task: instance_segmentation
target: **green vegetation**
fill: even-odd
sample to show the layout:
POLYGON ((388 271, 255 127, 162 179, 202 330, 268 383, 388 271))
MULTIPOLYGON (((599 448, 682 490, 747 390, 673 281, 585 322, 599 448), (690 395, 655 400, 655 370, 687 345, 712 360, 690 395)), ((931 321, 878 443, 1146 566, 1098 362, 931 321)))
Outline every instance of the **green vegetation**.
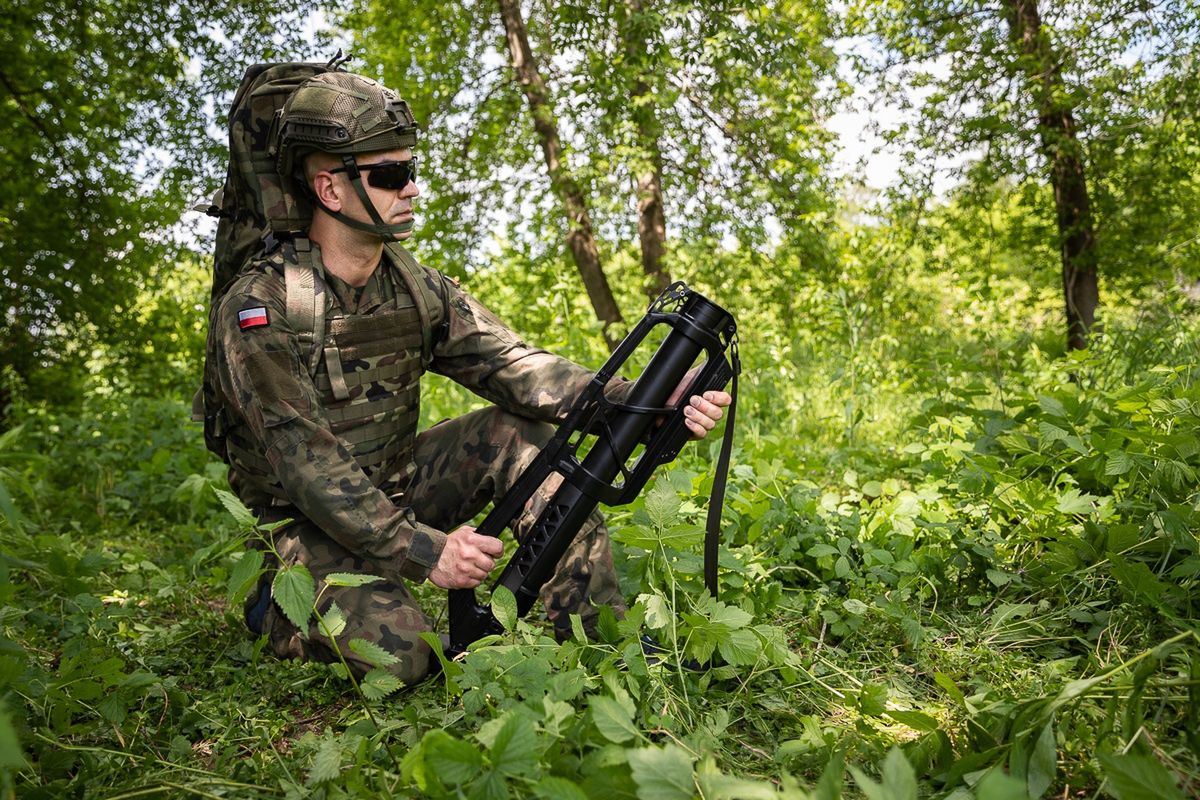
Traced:
MULTIPOLYGON (((208 99, 221 109, 242 65, 262 54, 299 52, 283 33, 198 78, 194 66, 224 57, 224 30, 270 31, 275 11, 253 4, 226 15, 102 0, 93 26, 63 24, 45 2, 0 17, 0 37, 13 55, 0 71, 8 144, 0 159, 17 176, 0 201, 0 798, 102 797, 837 798, 1185 798, 1200 793, 1200 226, 1195 4, 1089 2, 1044 12, 1045 46, 1035 52, 1008 38, 1027 0, 973 4, 875 4, 654 2, 531 4, 527 23, 567 145, 564 156, 591 211, 601 264, 626 323, 640 315, 652 277, 645 251, 661 244, 655 266, 728 306, 740 320, 744 371, 723 541, 720 597, 704 595, 699 548, 716 439, 688 449, 631 505, 608 512, 629 616, 603 622, 600 641, 557 644, 539 619, 513 620, 507 597, 493 599, 509 630, 418 687, 397 687, 383 670, 353 682, 341 667, 279 661, 244 629, 240 605, 261 563, 243 544, 263 534, 232 497, 187 413, 202 359, 209 245, 180 230, 178 194, 212 181, 213 142, 203 132, 208 99), (923 99, 911 124, 892 135, 910 165, 896 189, 859 207, 860 189, 833 176, 825 117, 852 88, 840 80, 856 66, 872 92, 923 99), (1082 218, 1095 234, 1070 269, 1098 275, 1101 304, 1083 350, 1067 346, 1061 244, 1084 223, 1065 222, 1055 165, 1079 165, 1071 190, 1091 192, 1082 218), (966 160, 948 194, 930 193, 929 149, 966 160), (640 200, 652 197, 657 173, 668 236, 639 239, 640 200), (902 68, 883 73, 849 43, 867 40, 902 68), (1073 116, 1073 136, 1048 135, 1039 112, 1073 116), (51 50, 61 58, 50 84, 35 77, 51 50), (666 651, 648 660, 638 640, 647 633, 666 651), (173 168, 139 163, 139 154, 162 152, 173 168), (143 34, 104 35, 128 17, 143 34), (1049 78, 1033 58, 1058 58, 1049 78), (172 114, 146 113, 177 96, 172 114)), ((533 342, 593 366, 608 354, 601 326, 566 247, 563 202, 544 173, 525 99, 506 66, 504 30, 492 3, 414 4, 411 16, 369 0, 330 15, 428 123, 416 255, 448 271, 533 342)), ((424 426, 483 402, 430 375, 422 397, 424 426)), ((301 570, 276 577, 286 612, 307 617, 315 599, 301 570)), ((436 617, 445 593, 418 586, 418 599, 436 617)))
MULTIPOLYGON (((366 680, 357 692, 335 667, 278 662, 242 629, 238 599, 246 588, 245 520, 221 503, 222 469, 208 461, 182 403, 95 391, 79 413, 18 404, 0 446, 6 547, 3 604, 4 765, 22 796, 133 796, 140 790, 207 796, 469 795, 703 797, 836 796, 847 764, 846 792, 875 797, 912 797, 906 786, 989 798, 1103 790, 1119 798, 1130 782, 1156 782, 1165 798, 1195 790, 1200 641, 1196 639, 1198 404, 1197 314, 1193 304, 1170 290, 1129 297, 1088 354, 1066 359, 1047 350, 1048 334, 1024 323, 1037 294, 982 308, 967 275, 930 274, 911 252, 913 268, 885 279, 884 264, 850 261, 837 289, 801 281, 794 303, 804 328, 792 335, 746 301, 743 417, 727 519, 720 603, 702 597, 699 518, 708 489, 706 448, 694 448, 633 506, 612 512, 620 569, 634 607, 627 620, 606 626, 604 642, 557 644, 532 620, 411 691, 366 680), (668 647, 662 664, 647 664, 636 639, 649 631, 668 647), (699 673, 674 667, 688 656, 713 664, 699 673)), ((463 407, 455 391, 436 384, 426 393, 427 416, 434 419, 463 407)), ((555 288, 545 284, 546 306, 510 309, 523 327, 556 313, 555 288)), ((593 359, 599 347, 594 328, 571 331, 580 358, 593 359)), ((422 600, 434 610, 443 601, 427 590, 422 600)))

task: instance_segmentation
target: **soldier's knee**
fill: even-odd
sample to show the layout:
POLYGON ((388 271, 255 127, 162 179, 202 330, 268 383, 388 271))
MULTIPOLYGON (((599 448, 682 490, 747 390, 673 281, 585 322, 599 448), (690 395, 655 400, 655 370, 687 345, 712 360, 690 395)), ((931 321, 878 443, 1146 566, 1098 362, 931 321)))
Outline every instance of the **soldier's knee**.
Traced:
POLYGON ((389 641, 386 637, 375 644, 387 654, 382 660, 375 654, 367 653, 365 647, 356 652, 351 643, 340 647, 347 664, 359 680, 370 670, 378 667, 386 670, 402 681, 407 686, 415 685, 434 672, 440 664, 428 644, 419 638, 415 632, 410 636, 401 636, 389 641))

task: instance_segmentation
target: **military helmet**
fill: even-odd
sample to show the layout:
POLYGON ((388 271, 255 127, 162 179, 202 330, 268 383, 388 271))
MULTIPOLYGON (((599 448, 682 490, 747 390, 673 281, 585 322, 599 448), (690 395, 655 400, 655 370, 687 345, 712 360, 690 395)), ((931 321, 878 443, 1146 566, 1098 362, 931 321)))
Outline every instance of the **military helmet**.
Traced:
POLYGON ((294 91, 277 116, 275 146, 279 174, 290 177, 297 172, 305 155, 318 151, 336 154, 349 154, 396 149, 415 146, 417 124, 407 103, 392 90, 369 78, 355 74, 335 71, 321 74, 309 79, 294 91))
POLYGON ((416 122, 407 103, 392 90, 369 78, 345 72, 333 71, 314 76, 296 88, 275 118, 271 137, 278 174, 286 181, 293 181, 310 196, 318 208, 347 226, 395 240, 410 232, 413 226, 412 219, 399 223, 387 223, 368 196, 355 154, 414 147, 416 143, 416 122), (308 190, 307 182, 300 173, 304 156, 317 151, 340 155, 343 167, 372 222, 363 222, 326 206, 308 190))

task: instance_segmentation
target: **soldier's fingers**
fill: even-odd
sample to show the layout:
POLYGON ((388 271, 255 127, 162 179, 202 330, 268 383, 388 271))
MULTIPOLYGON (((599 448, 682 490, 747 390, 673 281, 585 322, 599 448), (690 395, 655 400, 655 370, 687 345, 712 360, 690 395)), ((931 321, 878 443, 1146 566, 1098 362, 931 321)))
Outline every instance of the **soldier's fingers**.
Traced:
POLYGON ((488 572, 473 564, 464 564, 459 571, 459 577, 461 582, 466 583, 473 587, 482 582, 487 577, 488 572))
POLYGON ((690 406, 685 409, 685 419, 690 422, 703 427, 706 431, 713 429, 717 420, 694 407, 690 406))
POLYGON ((707 429, 692 420, 685 417, 685 425, 691 432, 694 439, 703 439, 707 433, 707 429))
POLYGON ((690 400, 690 405, 697 410, 706 416, 714 420, 719 420, 723 415, 723 411, 718 405, 699 396, 693 396, 690 400))
POLYGON ((491 556, 499 556, 503 554, 503 544, 498 538, 477 534, 473 534, 471 538, 471 543, 475 545, 479 550, 491 556))
POLYGON ((718 390, 711 390, 703 394, 704 399, 721 407, 728 407, 732 402, 732 396, 726 392, 718 390))

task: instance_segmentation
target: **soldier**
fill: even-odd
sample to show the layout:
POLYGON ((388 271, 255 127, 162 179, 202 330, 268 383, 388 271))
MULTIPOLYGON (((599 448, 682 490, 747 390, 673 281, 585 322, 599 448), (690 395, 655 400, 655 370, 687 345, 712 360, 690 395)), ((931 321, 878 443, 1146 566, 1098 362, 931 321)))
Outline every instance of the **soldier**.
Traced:
MULTIPOLYGON (((265 521, 296 520, 274 534, 275 548, 284 563, 304 563, 316 578, 323 612, 336 602, 348 620, 335 645, 313 625, 303 636, 271 600, 268 580, 247 602, 247 623, 282 656, 334 661, 338 650, 357 673, 371 667, 346 645, 354 637, 372 641, 399 659, 391 668, 405 683, 417 683, 437 661, 419 634, 433 627, 405 585, 426 580, 444 589, 476 587, 488 576, 503 545, 463 524, 504 494, 545 443, 592 376, 588 370, 525 343, 469 294, 435 271, 422 267, 397 243, 411 237, 416 196, 415 122, 395 93, 367 78, 334 71, 310 79, 292 94, 278 123, 279 172, 302 180, 315 210, 308 234, 313 261, 324 269, 314 297, 324 313, 325 335, 316 345, 316 371, 310 371, 308 345, 290 323, 284 271, 296 248, 279 247, 239 277, 222 299, 215 315, 215 346, 230 482, 239 497, 265 521), (419 378, 426 369, 449 377, 495 404, 417 434, 419 378), (385 580, 359 587, 325 587, 323 577, 334 572, 367 572, 385 580)), ((560 638, 570 634, 569 614, 580 613, 586 629, 594 628, 598 604, 624 611, 603 518, 595 511, 543 591, 544 604, 560 638)), ((689 399, 688 425, 697 439, 713 428, 731 398, 723 391, 689 399)), ((513 527, 520 539, 556 487, 552 476, 513 527)), ((629 383, 615 380, 606 391, 612 400, 622 398, 629 383)))

